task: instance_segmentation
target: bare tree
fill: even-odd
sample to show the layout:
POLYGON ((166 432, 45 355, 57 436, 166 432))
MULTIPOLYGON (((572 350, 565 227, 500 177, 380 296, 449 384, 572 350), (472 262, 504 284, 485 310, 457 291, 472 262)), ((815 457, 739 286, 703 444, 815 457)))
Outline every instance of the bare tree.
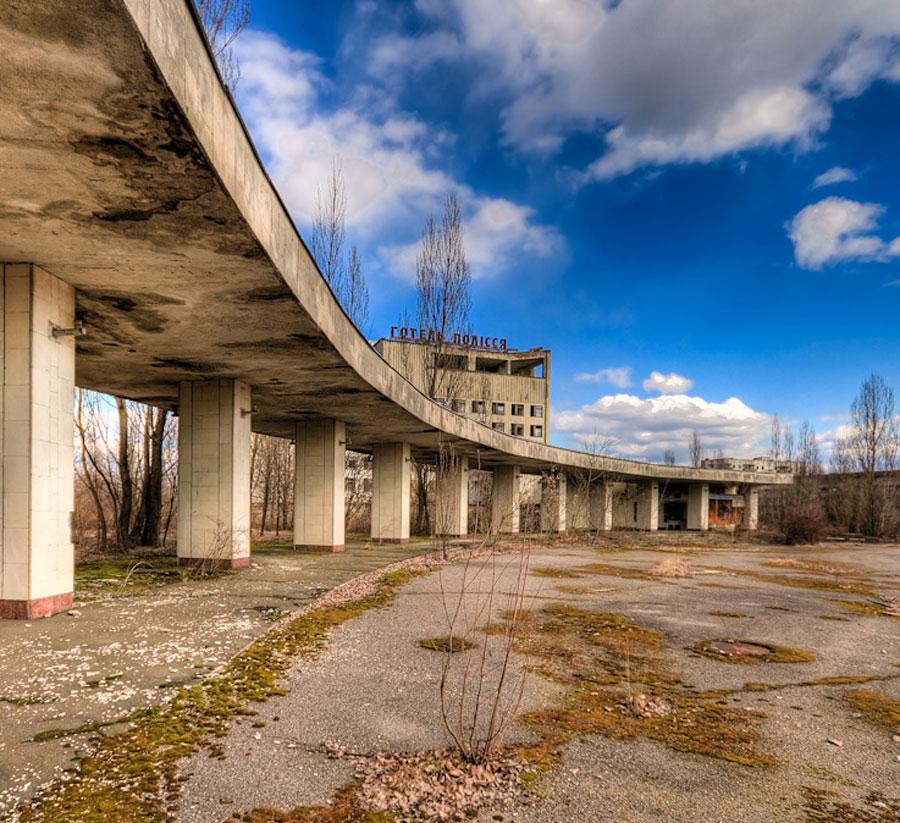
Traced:
POLYGON ((195 0, 197 9, 224 81, 233 92, 240 80, 240 69, 232 50, 233 43, 250 22, 250 0, 195 0))
POLYGON ((346 272, 344 254, 346 207, 346 196, 342 169, 335 159, 332 163, 330 176, 325 190, 318 188, 316 194, 316 210, 312 228, 311 249, 321 272, 326 281, 337 296, 342 292, 346 272))
POLYGON ((779 424, 779 439, 785 455, 789 454, 794 466, 794 484, 774 489, 768 498, 766 517, 788 543, 816 543, 823 537, 828 527, 821 495, 820 478, 822 470, 818 440, 810 421, 803 421, 794 433, 790 426, 779 424))
MULTIPOLYGON (((425 391, 430 397, 440 399, 453 409, 454 400, 459 400, 466 378, 461 356, 452 344, 452 334, 465 331, 469 321, 471 272, 466 258, 461 211, 456 195, 451 194, 445 199, 443 216, 439 224, 432 216, 426 221, 416 262, 417 314, 419 328, 429 332, 425 369, 425 391)), ((414 463, 417 504, 417 527, 426 533, 432 532, 428 490, 442 466, 440 456, 435 467, 419 462, 414 463)))
POLYGON ((251 441, 251 496, 253 512, 252 520, 257 524, 258 533, 261 537, 272 531, 277 539, 282 531, 288 529, 293 505, 293 449, 290 439, 254 434, 251 441))
POLYGON ((852 423, 851 432, 835 449, 844 459, 848 458, 853 470, 861 474, 859 524, 867 536, 878 536, 887 528, 886 518, 893 513, 893 506, 885 494, 886 486, 878 482, 878 472, 892 470, 897 467, 898 456, 900 452, 900 431, 893 390, 880 375, 873 373, 864 380, 850 410, 852 423))
POLYGON ((692 466, 696 468, 701 466, 703 455, 703 451, 702 442, 699 433, 695 430, 693 430, 689 444, 689 453, 692 466))
MULTIPOLYGON (((102 550, 113 546, 121 550, 136 546, 154 547, 164 544, 173 512, 176 477, 175 422, 166 410, 93 392, 79 391, 75 411, 75 424, 79 447, 76 459, 76 470, 80 489, 87 493, 79 497, 81 510, 76 512, 76 522, 84 529, 93 525, 97 549, 102 550), (82 509, 88 499, 93 510, 93 518, 82 509), (163 516, 168 501, 168 513, 163 516)), ((84 544, 84 536, 79 533, 78 542, 84 544)))
POLYGON ((311 236, 311 250, 323 276, 351 319, 360 329, 364 329, 368 319, 369 295, 357 247, 352 245, 348 256, 345 252, 346 236, 346 190, 342 168, 335 159, 325 190, 318 188, 316 196, 316 207, 311 236))
POLYGON ((345 299, 344 303, 346 311, 357 327, 365 333, 369 317, 369 290, 362 271, 361 262, 357 247, 355 245, 351 247, 348 261, 345 299))
POLYGON ((429 396, 443 398, 450 402, 457 398, 464 378, 453 353, 452 336, 453 332, 465 332, 469 322, 471 271, 466 258, 463 226, 459 202, 453 193, 445 199, 443 216, 439 224, 432 217, 427 220, 416 262, 417 311, 419 328, 434 334, 428 338, 431 351, 426 363, 426 392, 429 396))
POLYGON ((663 464, 672 466, 676 465, 676 456, 674 450, 670 448, 665 450, 663 456, 663 464))
POLYGON ((776 462, 781 460, 783 456, 784 426, 777 414, 772 416, 771 424, 770 447, 770 455, 776 462))

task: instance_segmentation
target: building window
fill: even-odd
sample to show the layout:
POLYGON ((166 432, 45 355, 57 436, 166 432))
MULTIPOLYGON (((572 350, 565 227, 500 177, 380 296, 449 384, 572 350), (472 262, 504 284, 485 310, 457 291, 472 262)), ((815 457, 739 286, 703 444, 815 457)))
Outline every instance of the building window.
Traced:
POLYGON ((493 402, 492 405, 492 414, 497 415, 505 415, 505 403, 501 402, 493 402))
POLYGON ((452 401, 452 407, 453 411, 459 414, 465 414, 466 408, 466 401, 457 399, 452 401))
POLYGON ((530 428, 531 437, 538 437, 543 438, 543 426, 539 425, 532 425, 530 428))
POLYGON ((531 405, 530 411, 531 417, 539 418, 543 418, 544 414, 544 409, 543 405, 531 405))
POLYGON ((511 414, 514 416, 524 416, 525 412, 524 404, 520 404, 512 403, 511 406, 511 414))
POLYGON ((485 412, 485 401, 479 400, 472 400, 472 412, 482 414, 485 412))
POLYGON ((505 427, 504 423, 500 422, 493 422, 492 425, 492 429, 498 431, 503 432, 505 431, 505 427))
POLYGON ((517 436, 524 436, 524 425, 522 424, 512 423, 510 429, 510 434, 517 436))

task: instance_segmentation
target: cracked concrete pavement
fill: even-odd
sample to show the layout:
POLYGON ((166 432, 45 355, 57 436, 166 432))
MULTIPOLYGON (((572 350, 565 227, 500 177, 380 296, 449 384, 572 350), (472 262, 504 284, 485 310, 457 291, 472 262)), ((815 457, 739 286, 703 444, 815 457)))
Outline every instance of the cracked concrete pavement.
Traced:
POLYGON ((116 722, 136 709, 158 705, 171 693, 170 688, 200 677, 230 660, 239 650, 272 626, 266 608, 288 611, 304 606, 326 591, 358 575, 428 550, 425 544, 398 545, 349 544, 346 552, 334 554, 306 554, 269 549, 253 553, 253 566, 238 573, 168 585, 134 596, 108 598, 81 604, 76 591, 76 617, 65 614, 32 622, 0 621, 0 705, 5 719, 0 726, 0 816, 57 776, 88 748, 90 733, 67 733, 90 724, 112 724, 105 731, 114 731, 116 722))

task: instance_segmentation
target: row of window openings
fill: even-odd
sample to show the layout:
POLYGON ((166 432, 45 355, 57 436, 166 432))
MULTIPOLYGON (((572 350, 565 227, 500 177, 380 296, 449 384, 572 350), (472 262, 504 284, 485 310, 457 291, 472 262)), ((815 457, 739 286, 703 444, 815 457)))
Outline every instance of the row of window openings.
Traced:
MULTIPOLYGON (((510 426, 510 434, 517 436, 524 436, 524 432, 525 428, 524 424, 511 423, 510 426)), ((539 425, 530 425, 530 436, 543 438, 543 426, 539 425)), ((493 422, 492 429, 501 432, 505 432, 505 424, 501 422, 493 422)))
MULTIPOLYGON (((506 415, 506 403, 502 402, 491 402, 491 415, 506 415)), ((473 413, 484 414, 486 411, 486 401, 476 400, 471 401, 471 409, 473 413)), ((510 412, 512 416, 525 416, 525 404, 510 404, 510 412)), ((543 405, 530 405, 530 416, 536 418, 543 418, 544 414, 544 409, 543 405)), ((453 403, 453 410, 459 413, 465 413, 465 407, 466 401, 462 400, 455 400, 453 403)))

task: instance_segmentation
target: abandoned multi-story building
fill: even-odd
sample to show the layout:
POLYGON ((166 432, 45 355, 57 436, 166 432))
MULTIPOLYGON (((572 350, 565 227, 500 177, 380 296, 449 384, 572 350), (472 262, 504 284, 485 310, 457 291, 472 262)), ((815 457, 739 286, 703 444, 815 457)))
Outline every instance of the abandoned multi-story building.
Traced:
POLYGON ((459 343, 434 345, 426 334, 405 327, 392 329, 392 337, 377 340, 374 347, 388 363, 399 371, 421 390, 455 412, 503 432, 526 439, 547 443, 549 438, 550 350, 539 348, 523 351, 507 349, 505 339, 459 336, 459 343))
POLYGON ((785 459, 778 459, 766 456, 747 458, 718 456, 713 458, 704 458, 701 462, 701 468, 729 470, 728 471, 772 472, 790 474, 796 470, 796 463, 785 459))

